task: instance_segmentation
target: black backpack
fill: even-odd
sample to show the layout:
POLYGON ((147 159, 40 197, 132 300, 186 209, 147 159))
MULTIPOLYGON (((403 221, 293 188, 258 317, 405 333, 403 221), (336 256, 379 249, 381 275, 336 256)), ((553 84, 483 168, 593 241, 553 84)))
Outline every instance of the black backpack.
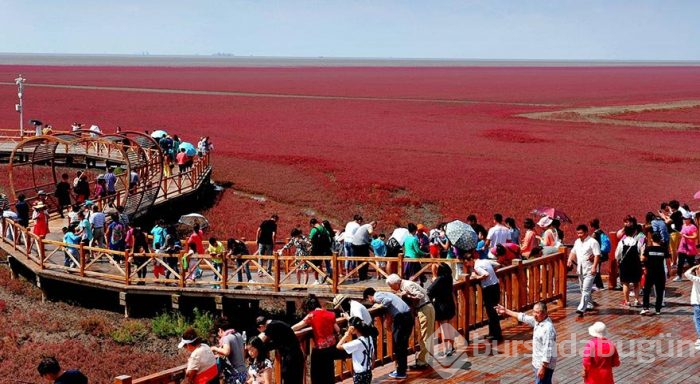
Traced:
POLYGON ((319 256, 324 256, 330 254, 331 250, 331 239, 329 234, 325 228, 316 227, 316 230, 314 234, 311 239, 311 251, 312 255, 319 256))
POLYGON ((389 257, 397 257, 402 250, 401 244, 393 237, 388 240, 386 244, 387 252, 386 256, 389 257))

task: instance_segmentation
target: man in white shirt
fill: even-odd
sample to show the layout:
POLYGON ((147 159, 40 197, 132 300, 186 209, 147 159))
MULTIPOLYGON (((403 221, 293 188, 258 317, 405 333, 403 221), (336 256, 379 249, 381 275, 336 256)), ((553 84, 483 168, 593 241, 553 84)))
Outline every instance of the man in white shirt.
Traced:
POLYGON ((501 214, 498 213, 494 215, 494 226, 489 229, 485 243, 486 248, 494 247, 500 244, 505 244, 510 238, 510 231, 503 223, 503 218, 501 214))
POLYGON ((579 317, 583 317, 585 311, 593 308, 591 297, 592 288, 595 280, 596 273, 600 260, 600 244, 593 238, 588 235, 588 227, 584 224, 580 224, 576 229, 577 239, 569 256, 567 265, 570 269, 575 261, 577 264, 577 270, 581 292, 581 300, 576 312, 577 312, 579 317))
POLYGON ((548 316, 546 303, 542 302, 537 302, 533 308, 533 316, 526 315, 522 313, 512 311, 499 304, 496 308, 497 312, 502 315, 506 315, 517 318, 521 322, 533 327, 532 352, 532 364, 535 374, 535 383, 542 384, 551 384, 557 359, 557 344, 556 339, 557 335, 552 322, 548 316))
MULTIPOLYGON (((353 220, 347 223, 345 229, 343 233, 343 249, 345 257, 350 257, 354 256, 353 248, 352 246, 355 233, 360 226, 363 221, 362 216, 357 214, 353 216, 353 220)), ((346 274, 352 270, 355 266, 354 262, 346 260, 344 264, 346 274)))
POLYGON ((362 303, 350 299, 346 294, 339 294, 334 297, 333 302, 334 310, 338 311, 338 310, 342 311, 341 315, 347 319, 354 317, 360 318, 366 326, 373 326, 372 318, 366 307, 362 303))

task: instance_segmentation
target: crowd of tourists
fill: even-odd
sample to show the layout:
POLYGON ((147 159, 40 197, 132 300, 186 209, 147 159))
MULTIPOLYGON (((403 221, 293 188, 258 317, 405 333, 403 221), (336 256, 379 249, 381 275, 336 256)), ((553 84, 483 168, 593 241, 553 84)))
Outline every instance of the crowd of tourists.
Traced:
MULTIPOLYGON (((312 271, 317 285, 324 282, 318 271, 332 276, 332 263, 304 259, 304 256, 345 255, 349 260, 338 265, 340 275, 351 274, 364 256, 393 257, 403 252, 404 259, 419 258, 455 259, 459 262, 434 263, 431 272, 411 281, 422 268, 419 263, 382 264, 389 274, 385 282, 390 291, 364 290, 362 302, 341 294, 334 299, 330 311, 312 293, 304 302, 305 318, 295 325, 263 318, 256 321, 260 334, 247 340, 223 322, 219 329, 219 346, 210 347, 190 329, 183 335, 181 345, 191 352, 187 375, 195 382, 206 382, 222 375, 235 378, 238 382, 271 383, 273 370, 268 352, 275 349, 280 354, 283 383, 301 383, 304 373, 304 357, 294 332, 310 326, 314 340, 310 372, 313 383, 334 382, 334 360, 352 357, 355 383, 371 383, 377 332, 367 308, 383 308, 392 333, 395 368, 388 376, 395 379, 406 378, 408 369, 427 370, 431 356, 451 356, 455 351, 449 322, 456 314, 452 284, 462 277, 480 282, 488 321, 488 340, 498 343, 504 339, 500 326, 501 316, 511 316, 534 328, 532 361, 536 383, 551 383, 556 364, 556 330, 548 316, 546 303, 535 304, 532 316, 512 311, 500 305, 500 285, 495 271, 517 259, 530 259, 557 252, 564 244, 565 234, 554 218, 524 219, 521 230, 513 219, 495 213, 489 229, 482 226, 473 214, 466 221, 479 237, 474 250, 466 252, 454 246, 446 236, 445 222, 432 229, 413 223, 397 228, 388 236, 377 232, 377 220, 366 223, 358 214, 340 230, 334 230, 330 222, 311 218, 307 231, 295 227, 286 243, 277 248, 279 216, 273 215, 261 223, 256 234, 257 256, 290 250, 297 256, 297 282, 307 282, 312 271), (407 364, 408 341, 415 319, 420 323, 420 351, 412 367, 407 364), (434 354, 433 338, 437 322, 443 336, 442 350, 434 354), (337 318, 343 316, 349 321, 346 331, 339 328, 337 318), (216 359, 216 355, 234 356, 228 364, 216 359)), ((620 228, 606 233, 597 218, 575 227, 575 239, 566 264, 579 275, 581 298, 576 310, 579 316, 595 316, 595 291, 604 288, 600 274, 602 263, 614 263, 619 271, 618 289, 622 290, 622 305, 627 308, 641 305, 641 315, 659 315, 664 305, 664 291, 668 279, 675 275, 672 284, 690 280, 691 301, 698 338, 694 347, 700 351, 700 269, 696 264, 700 215, 673 200, 646 214, 643 222, 630 215, 625 217, 620 228), (655 297, 653 311, 650 303, 652 293, 655 297)), ((209 254, 214 267, 220 274, 224 257, 237 260, 239 267, 245 263, 238 256, 250 253, 245 243, 235 238, 222 242, 211 236, 205 249, 203 231, 196 224, 182 246, 175 229, 161 221, 149 231, 151 240, 141 228, 131 225, 119 207, 99 210, 87 201, 68 213, 64 239, 69 244, 91 244, 117 250, 131 249, 133 264, 140 266, 148 259, 141 255, 149 252, 166 253, 168 268, 177 271, 181 265, 188 281, 200 278, 202 271, 193 260, 199 255, 209 254)), ((620 364, 613 342, 606 337, 605 323, 597 322, 588 329, 592 338, 583 352, 584 379, 588 383, 613 383, 612 368, 620 364)), ((35 229, 44 218, 45 207, 34 205, 35 229)), ((358 272, 358 281, 381 277, 362 267, 358 272)), ((253 281, 249 268, 239 268, 237 280, 253 281)), ((272 266, 269 262, 258 274, 270 273, 272 266)), ((140 268, 138 277, 145 277, 147 268, 140 268)), ((66 258, 66 263, 74 262, 74 256, 66 258)), ((166 277, 171 272, 160 270, 166 277)))

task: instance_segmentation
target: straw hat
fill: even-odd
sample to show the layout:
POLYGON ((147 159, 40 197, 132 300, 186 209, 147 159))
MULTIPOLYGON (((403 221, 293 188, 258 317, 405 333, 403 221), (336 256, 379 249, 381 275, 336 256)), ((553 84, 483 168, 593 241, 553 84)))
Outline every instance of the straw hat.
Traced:
POLYGON ((334 298, 332 302, 332 304, 334 309, 339 309, 341 305, 345 300, 349 298, 348 295, 344 294, 337 294, 334 298))
POLYGON ((588 331, 591 336, 596 337, 602 338, 607 336, 607 332, 606 325, 602 322, 598 321, 600 322, 595 322, 593 325, 588 328, 588 331))
POLYGON ((34 205, 34 209, 38 210, 42 210, 46 208, 46 206, 43 202, 39 202, 34 205))

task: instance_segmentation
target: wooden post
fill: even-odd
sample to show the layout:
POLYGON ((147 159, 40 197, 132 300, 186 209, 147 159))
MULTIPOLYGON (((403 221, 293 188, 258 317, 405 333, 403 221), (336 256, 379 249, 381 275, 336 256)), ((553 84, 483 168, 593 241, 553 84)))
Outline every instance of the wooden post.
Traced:
POLYGON ((273 251, 273 255, 274 259, 273 261, 274 273, 274 292, 280 292, 280 272, 281 274, 280 267, 279 253, 273 251))
POLYGON ((396 267, 396 271, 393 272, 399 275, 399 276, 403 278, 410 279, 410 276, 403 276, 403 260, 404 256, 403 253, 399 253, 398 258, 397 266, 396 267))
POLYGON ((85 263, 86 265, 84 246, 81 241, 81 243, 79 246, 80 267, 80 276, 83 277, 85 276, 85 263))
POLYGON ((6 242, 7 225, 6 220, 5 218, 2 218, 2 239, 3 242, 6 242))
POLYGON ((567 260, 568 256, 567 256, 565 247, 560 249, 561 254, 558 258, 559 271, 560 275, 559 284, 559 290, 562 296, 562 308, 566 307, 567 301, 567 279, 568 273, 567 260))
POLYGON ((617 237, 617 233, 613 231, 608 233, 610 240, 611 244, 611 248, 608 261, 609 263, 608 288, 609 290, 613 290, 617 287, 618 269, 617 261, 615 259, 615 251, 617 247, 619 240, 617 237))
POLYGON ((130 259, 129 250, 125 249, 124 253, 125 263, 125 285, 128 286, 130 285, 130 280, 131 270, 130 266, 131 266, 129 259, 130 259))
POLYGON ((45 245, 42 238, 39 238, 38 243, 38 253, 40 261, 40 269, 42 270, 44 269, 45 249, 45 245))
POLYGON ((338 262, 336 253, 333 253, 331 262, 332 268, 332 292, 335 294, 339 293, 338 292, 338 279, 339 275, 338 268, 338 262))
POLYGON ((523 260, 515 259, 512 264, 517 266, 515 284, 517 285, 514 288, 513 294, 515 295, 515 300, 518 310, 522 310, 527 303, 526 297, 527 293, 526 289, 527 279, 527 275, 524 267, 523 260))
POLYGON ((180 272, 179 286, 182 287, 180 288, 185 287, 185 280, 187 272, 184 267, 183 260, 183 258, 184 252, 178 255, 178 261, 180 272))
POLYGON ((115 377, 114 382, 114 384, 132 384, 132 380, 131 376, 126 375, 123 375, 115 377))
POLYGON ((221 289, 227 289, 228 285, 227 280, 228 282, 228 256, 224 254, 223 256, 222 254, 222 278, 221 289))

